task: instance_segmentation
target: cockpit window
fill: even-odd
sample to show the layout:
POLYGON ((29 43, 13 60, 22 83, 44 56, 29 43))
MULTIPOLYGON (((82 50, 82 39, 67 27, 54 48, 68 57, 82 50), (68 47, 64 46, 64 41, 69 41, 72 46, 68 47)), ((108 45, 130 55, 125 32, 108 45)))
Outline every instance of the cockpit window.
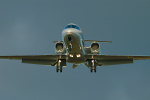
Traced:
POLYGON ((76 26, 74 25, 72 25, 72 28, 76 28, 76 26))
POLYGON ((65 28, 65 29, 70 28, 74 28, 80 30, 80 28, 76 25, 67 25, 65 28))
POLYGON ((67 28, 71 28, 71 24, 70 26, 69 24, 67 28))

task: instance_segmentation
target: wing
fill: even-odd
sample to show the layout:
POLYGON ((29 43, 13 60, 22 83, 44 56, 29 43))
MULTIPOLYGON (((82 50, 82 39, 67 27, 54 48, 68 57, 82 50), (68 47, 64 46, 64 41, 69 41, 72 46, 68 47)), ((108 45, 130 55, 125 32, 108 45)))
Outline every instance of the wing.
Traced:
POLYGON ((112 43, 112 41, 103 41, 91 40, 83 40, 86 42, 103 42, 112 43))
POLYGON ((9 59, 18 60, 22 60, 22 63, 39 64, 42 65, 48 65, 55 66, 56 62, 57 64, 58 59, 64 59, 65 61, 66 57, 65 55, 29 55, 27 56, 0 56, 0 59, 9 59))
POLYGON ((84 57, 88 60, 87 61, 92 59, 96 60, 97 66, 104 66, 109 65, 124 64, 133 63, 133 60, 143 60, 150 59, 150 56, 128 56, 114 55, 87 55, 84 57))

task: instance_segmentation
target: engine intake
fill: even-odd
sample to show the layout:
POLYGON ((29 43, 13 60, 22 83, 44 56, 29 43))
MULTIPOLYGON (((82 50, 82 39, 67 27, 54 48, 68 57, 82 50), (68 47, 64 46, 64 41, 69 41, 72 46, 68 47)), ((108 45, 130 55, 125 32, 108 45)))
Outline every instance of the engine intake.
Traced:
POLYGON ((66 48, 65 48, 63 43, 59 42, 57 42, 55 46, 55 50, 57 54, 65 54, 66 52, 66 48))
POLYGON ((100 48, 100 47, 99 43, 92 43, 91 46, 91 53, 94 54, 99 54, 100 48))

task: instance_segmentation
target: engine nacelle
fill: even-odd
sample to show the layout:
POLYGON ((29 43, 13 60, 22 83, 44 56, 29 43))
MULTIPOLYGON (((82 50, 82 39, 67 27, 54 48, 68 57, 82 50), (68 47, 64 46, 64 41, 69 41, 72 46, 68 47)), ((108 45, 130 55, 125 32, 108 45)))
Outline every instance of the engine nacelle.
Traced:
POLYGON ((55 46, 55 50, 57 54, 65 54, 66 53, 66 49, 63 43, 61 42, 57 42, 55 46))
POLYGON ((94 41, 91 45, 91 53, 94 54, 99 54, 100 50, 100 46, 99 43, 95 42, 94 41))

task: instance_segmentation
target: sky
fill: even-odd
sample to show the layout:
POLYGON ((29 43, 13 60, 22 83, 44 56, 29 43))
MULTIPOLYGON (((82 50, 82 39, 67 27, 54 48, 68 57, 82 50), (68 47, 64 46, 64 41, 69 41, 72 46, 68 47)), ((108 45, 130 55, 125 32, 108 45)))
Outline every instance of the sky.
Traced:
MULTIPOLYGON (((0 0, 0 55, 36 55, 55 54, 54 46, 56 45, 52 41, 61 41, 61 33, 64 27, 69 23, 75 23, 81 27, 84 37, 84 39, 113 41, 110 43, 101 43, 101 53, 109 55, 150 55, 150 39, 149 41, 150 33, 150 1, 148 0, 30 0, 16 0, 12 1, 8 0, 0 0)), ((0 100, 71 100, 80 100, 78 99, 87 100, 95 99, 104 100, 150 100, 150 60, 144 60, 136 61, 132 64, 116 65, 100 67, 97 68, 97 73, 91 73, 87 66, 81 65, 74 69, 72 68, 72 64, 67 64, 68 68, 63 68, 63 73, 56 73, 56 69, 54 66, 50 66, 26 64, 21 63, 21 61, 13 60, 4 60, 0 59, 0 100)), ((85 45, 90 46, 90 42, 85 45)))

